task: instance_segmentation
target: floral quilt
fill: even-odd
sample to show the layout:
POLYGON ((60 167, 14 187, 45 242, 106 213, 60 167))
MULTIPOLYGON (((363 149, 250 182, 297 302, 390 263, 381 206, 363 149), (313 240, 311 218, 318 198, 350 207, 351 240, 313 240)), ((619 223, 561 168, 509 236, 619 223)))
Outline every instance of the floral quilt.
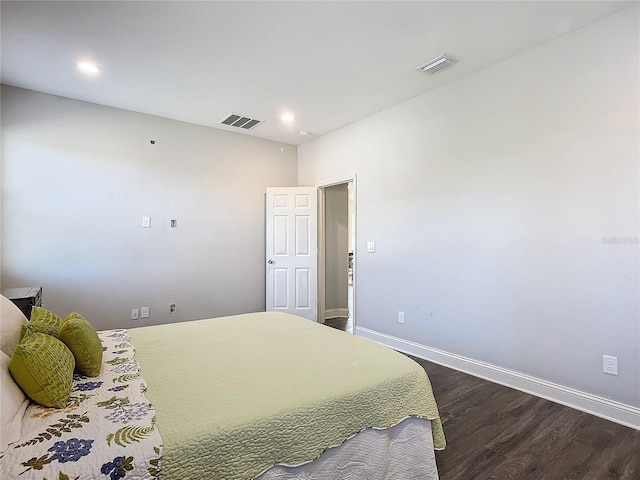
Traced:
POLYGON ((104 349, 101 375, 92 378, 75 374, 70 401, 64 409, 48 408, 32 403, 25 412, 22 424, 21 439, 5 451, 0 461, 0 479, 70 480, 116 479, 137 480, 159 478, 163 449, 161 437, 155 425, 155 411, 145 396, 146 384, 140 373, 139 366, 134 359, 135 350, 125 329, 98 332, 104 349))

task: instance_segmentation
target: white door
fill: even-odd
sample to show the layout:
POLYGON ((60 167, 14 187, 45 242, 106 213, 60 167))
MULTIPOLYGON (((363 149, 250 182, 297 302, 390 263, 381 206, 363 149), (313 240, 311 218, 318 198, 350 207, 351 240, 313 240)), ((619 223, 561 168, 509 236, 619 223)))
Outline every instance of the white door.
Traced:
POLYGON ((285 311, 317 322, 317 189, 313 187, 267 187, 266 200, 266 311, 285 311))

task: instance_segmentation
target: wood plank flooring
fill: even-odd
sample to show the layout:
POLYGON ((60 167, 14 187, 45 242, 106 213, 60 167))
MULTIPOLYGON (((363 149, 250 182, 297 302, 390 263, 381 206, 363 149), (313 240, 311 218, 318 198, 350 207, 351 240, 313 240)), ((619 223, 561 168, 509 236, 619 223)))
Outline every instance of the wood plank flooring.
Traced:
POLYGON ((325 320, 325 325, 349 333, 353 333, 353 325, 351 317, 337 317, 325 320))
POLYGON ((537 480, 603 480, 607 479, 640 480, 640 432, 570 408, 444 367, 414 357, 428 373, 439 408, 447 441, 447 449, 435 453, 441 480, 509 480, 514 479, 537 480))

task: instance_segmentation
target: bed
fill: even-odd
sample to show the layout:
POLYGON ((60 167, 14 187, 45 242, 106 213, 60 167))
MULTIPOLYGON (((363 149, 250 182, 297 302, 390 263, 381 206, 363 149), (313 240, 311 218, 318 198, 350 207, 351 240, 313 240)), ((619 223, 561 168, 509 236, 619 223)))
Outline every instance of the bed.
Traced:
POLYGON ((71 399, 64 409, 46 408, 32 402, 15 414, 21 417, 19 439, 12 442, 0 457, 0 478, 49 479, 136 478, 231 480, 438 479, 434 451, 446 445, 430 383, 422 367, 405 356, 374 343, 291 315, 272 312, 258 313, 148 327, 97 332, 105 352, 99 377, 74 376, 71 399))

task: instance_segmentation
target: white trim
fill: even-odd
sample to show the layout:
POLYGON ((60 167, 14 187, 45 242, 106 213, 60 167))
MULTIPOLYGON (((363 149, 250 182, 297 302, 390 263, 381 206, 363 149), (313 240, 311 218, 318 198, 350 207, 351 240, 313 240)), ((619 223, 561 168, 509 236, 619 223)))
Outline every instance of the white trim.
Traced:
POLYGON ((357 323, 356 294, 357 295, 357 240, 357 220, 358 216, 357 197, 357 173, 328 181, 317 182, 315 185, 319 192, 318 207, 319 205, 318 225, 318 322, 323 323, 328 318, 325 311, 325 270, 324 266, 325 246, 324 231, 325 233, 325 189, 329 187, 347 183, 351 184, 353 188, 354 205, 353 206, 353 218, 354 226, 353 230, 354 240, 353 257, 354 265, 352 279, 352 288, 353 295, 351 316, 354 336, 357 323))
POLYGON ((348 317, 349 315, 349 309, 348 307, 346 308, 336 308, 326 309, 325 312, 325 319, 329 319, 341 317, 348 317))
POLYGON ((326 276, 325 271, 325 263, 326 243, 325 239, 326 217, 326 202, 324 189, 316 185, 318 193, 318 207, 317 230, 318 239, 317 240, 318 247, 317 254, 318 262, 317 285, 317 295, 318 299, 317 308, 317 316, 318 322, 324 323, 326 317, 325 312, 326 295, 325 280, 326 276))
POLYGON ((541 379, 525 374, 430 347, 362 327, 356 327, 355 334, 399 351, 460 371, 564 405, 635 429, 640 430, 640 408, 618 402, 612 400, 541 379))
POLYGON ((324 181, 318 182, 314 185, 318 188, 326 188, 346 183, 354 182, 355 184, 357 175, 355 172, 354 174, 339 178, 328 181, 324 181))

